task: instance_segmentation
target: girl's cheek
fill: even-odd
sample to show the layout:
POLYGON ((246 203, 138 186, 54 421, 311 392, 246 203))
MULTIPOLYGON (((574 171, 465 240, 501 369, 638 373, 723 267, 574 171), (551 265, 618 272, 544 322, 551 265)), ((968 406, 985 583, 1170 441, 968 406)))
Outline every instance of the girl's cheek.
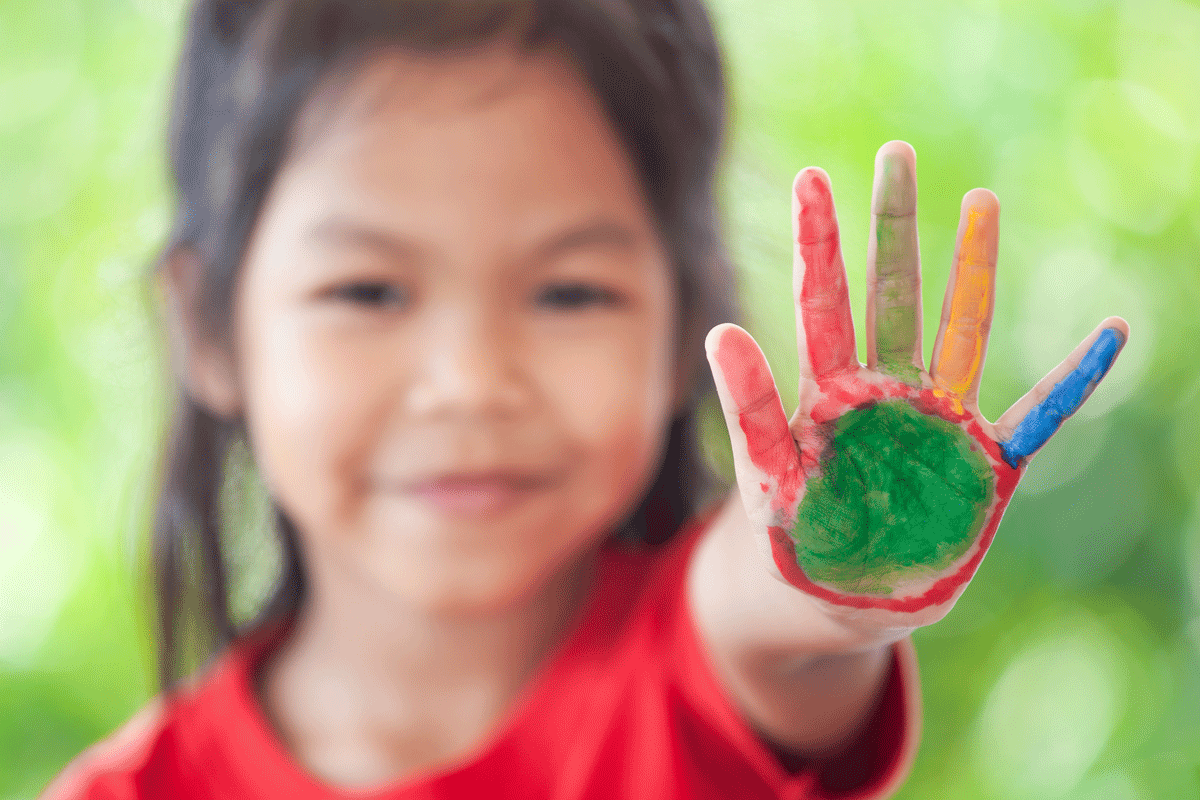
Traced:
POLYGON ((534 359, 543 374, 543 384, 551 387, 549 405, 573 435, 599 449, 598 457, 620 469, 622 464, 632 467, 648 458, 647 452, 656 452, 658 439, 665 438, 672 406, 673 364, 666 346, 641 331, 641 335, 615 335, 578 348, 552 344, 540 358, 534 359))
POLYGON ((381 384, 389 377, 374 365, 366 363, 361 351, 285 318, 264 326, 258 346, 250 349, 247 363, 251 436, 264 478, 286 510, 314 524, 346 523, 356 503, 355 494, 370 461, 371 423, 382 415, 374 403, 384 392, 381 384))

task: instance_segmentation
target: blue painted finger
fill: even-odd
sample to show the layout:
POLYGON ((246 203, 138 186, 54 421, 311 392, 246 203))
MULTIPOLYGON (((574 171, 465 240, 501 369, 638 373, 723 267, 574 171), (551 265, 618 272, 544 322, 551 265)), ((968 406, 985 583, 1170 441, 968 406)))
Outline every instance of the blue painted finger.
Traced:
POLYGON ((1108 328, 1101 332, 1075 369, 1054 386, 1045 399, 1028 412, 1016 427, 1009 441, 999 444, 1006 462, 1013 468, 1017 468, 1021 459, 1035 453, 1055 433, 1065 419, 1074 414, 1108 371, 1124 343, 1125 337, 1119 330, 1108 328))

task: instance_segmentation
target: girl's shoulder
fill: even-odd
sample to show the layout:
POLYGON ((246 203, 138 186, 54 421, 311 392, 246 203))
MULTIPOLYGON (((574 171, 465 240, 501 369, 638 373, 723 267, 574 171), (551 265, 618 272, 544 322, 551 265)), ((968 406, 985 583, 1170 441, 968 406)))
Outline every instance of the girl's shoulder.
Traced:
POLYGON ((152 763, 154 751, 159 749, 164 738, 170 735, 172 708, 161 695, 155 697, 110 736, 90 747, 70 762, 51 782, 40 796, 40 800, 124 800, 138 796, 135 785, 142 770, 152 763))
POLYGON ((243 703, 237 678, 245 663, 267 643, 263 636, 253 636, 230 645, 207 668, 179 684, 173 692, 156 695, 121 727, 74 758, 48 785, 38 800, 131 800, 148 797, 169 797, 181 800, 210 796, 211 783, 220 776, 207 774, 196 766, 205 763, 204 744, 223 726, 222 717, 229 717, 230 710, 243 703))

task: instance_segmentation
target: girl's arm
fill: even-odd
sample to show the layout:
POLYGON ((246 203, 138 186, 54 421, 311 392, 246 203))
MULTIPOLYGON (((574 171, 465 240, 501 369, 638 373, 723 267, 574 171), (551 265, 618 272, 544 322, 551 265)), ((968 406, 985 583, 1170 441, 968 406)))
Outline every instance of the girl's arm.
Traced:
POLYGON ((689 593, 696 621, 722 679, 751 722, 779 743, 809 753, 828 753, 847 741, 872 710, 886 671, 886 646, 945 616, 974 575, 1030 458, 1084 401, 1109 369, 1129 336, 1125 320, 1110 318, 993 424, 978 409, 978 388, 991 324, 998 243, 998 201, 987 189, 972 190, 963 199, 956 251, 930 367, 926 371, 921 340, 920 273, 917 243, 915 156, 909 144, 892 141, 877 154, 867 266, 867 366, 858 362, 836 216, 827 174, 813 167, 800 172, 793 187, 794 295, 800 363, 799 408, 787 418, 765 358, 749 334, 730 324, 712 330, 705 344, 731 437, 738 491, 700 544, 691 567, 689 593))
POLYGON ((834 753, 854 736, 873 710, 891 662, 888 645, 909 631, 887 632, 876 639, 830 618, 810 597, 772 576, 767 570, 739 496, 730 495, 694 553, 689 572, 688 591, 694 617, 720 679, 744 714, 771 742, 803 755, 820 756, 834 753))

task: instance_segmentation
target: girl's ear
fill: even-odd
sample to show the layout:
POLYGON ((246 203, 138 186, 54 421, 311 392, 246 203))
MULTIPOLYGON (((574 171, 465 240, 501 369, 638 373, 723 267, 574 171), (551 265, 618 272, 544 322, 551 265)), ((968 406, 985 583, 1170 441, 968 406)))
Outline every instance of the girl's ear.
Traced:
POLYGON ((200 288, 203 266, 200 254, 188 245, 179 245, 172 248, 164 257, 156 276, 156 286, 164 312, 169 337, 173 372, 189 395, 212 414, 226 418, 234 418, 241 411, 241 399, 231 349, 216 341, 200 320, 200 288))

